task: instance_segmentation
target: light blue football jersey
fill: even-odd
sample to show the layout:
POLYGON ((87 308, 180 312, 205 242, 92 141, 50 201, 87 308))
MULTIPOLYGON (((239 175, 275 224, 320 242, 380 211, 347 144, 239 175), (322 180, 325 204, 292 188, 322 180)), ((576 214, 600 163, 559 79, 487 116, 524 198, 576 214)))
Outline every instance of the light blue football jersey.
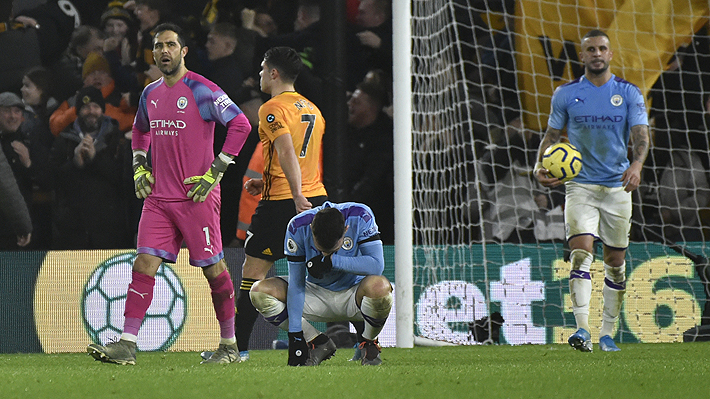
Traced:
POLYGON ((631 126, 648 125, 648 118, 644 99, 638 87, 612 74, 611 79, 599 88, 583 76, 556 89, 552 98, 552 107, 547 126, 560 130, 567 126, 567 134, 570 141, 582 154, 583 165, 580 174, 572 180, 579 183, 603 185, 609 187, 618 187, 622 185, 621 178, 624 171, 629 167, 628 148, 631 126))
POLYGON ((291 219, 287 228, 284 244, 284 252, 287 258, 289 267, 288 307, 289 321, 289 331, 296 332, 301 330, 300 316, 302 315, 306 280, 332 291, 340 291, 345 290, 357 284, 368 275, 381 275, 384 269, 384 259, 382 243, 379 237, 379 232, 372 210, 366 205, 352 202, 342 203, 325 202, 324 204, 299 214, 291 219), (306 272, 306 261, 321 254, 314 245, 312 231, 310 225, 316 213, 320 210, 328 207, 340 210, 344 217, 347 228, 342 246, 332 255, 333 270, 325 274, 322 279, 317 279, 306 272))

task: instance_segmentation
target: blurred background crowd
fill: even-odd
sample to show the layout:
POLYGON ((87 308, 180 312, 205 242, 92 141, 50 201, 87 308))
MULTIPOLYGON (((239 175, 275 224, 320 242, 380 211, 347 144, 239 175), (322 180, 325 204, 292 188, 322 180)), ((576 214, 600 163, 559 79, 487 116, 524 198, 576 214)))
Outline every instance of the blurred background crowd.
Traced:
MULTIPOLYGON (((389 0, 344 0, 340 3, 314 0, 136 0, 124 1, 90 0, 20 0, 0 2, 0 116, 0 140, 4 157, 0 158, 0 250, 27 249, 96 249, 133 247, 142 201, 135 198, 131 165, 131 128, 143 87, 161 76, 152 57, 152 30, 162 22, 178 23, 188 39, 187 68, 217 83, 245 113, 254 127, 247 143, 222 180, 222 234, 225 246, 238 246, 250 221, 253 205, 240 205, 244 173, 260 176, 261 170, 248 167, 257 148, 258 107, 269 98, 259 91, 259 68, 265 51, 272 46, 291 46, 301 54, 304 66, 295 88, 323 110, 331 140, 324 145, 324 177, 331 199, 357 201, 369 204, 378 216, 385 243, 393 243, 393 188, 391 96, 392 46, 391 4, 389 0), (333 62, 333 23, 343 35, 338 40, 347 56, 333 62), (334 86, 341 94, 331 96, 334 86)), ((215 133, 215 153, 221 149, 227 130, 218 124, 215 133)))
MULTIPOLYGON (((293 46, 301 55, 304 67, 295 88, 320 108, 326 120, 323 161, 324 182, 331 201, 358 201, 372 206, 385 244, 394 244, 394 198, 392 96, 392 0, 128 0, 0 0, 0 144, 0 249, 80 249, 133 247, 141 206, 133 191, 130 148, 131 128, 142 87, 161 76, 152 58, 152 29, 165 21, 182 26, 188 39, 187 67, 218 84, 246 114, 254 128, 243 149, 222 180, 222 235, 225 246, 241 246, 257 199, 242 194, 243 180, 261 175, 257 110, 269 98, 259 91, 259 71, 264 52, 272 46, 293 46)), ((451 187, 462 185, 464 190, 442 188, 436 195, 449 195, 467 207, 465 216, 474 228, 461 232, 445 230, 447 236, 463 235, 468 242, 535 242, 564 240, 564 189, 545 190, 530 177, 542 131, 524 127, 515 55, 515 0, 453 0, 452 6, 463 69, 440 58, 427 60, 436 65, 434 77, 418 72, 423 66, 413 62, 413 80, 446 84, 441 93, 456 92, 467 99, 467 122, 449 129, 466 129, 466 160, 468 182, 452 181, 451 187)), ((679 49, 648 95, 653 145, 644 169, 642 186, 634 194, 634 223, 673 240, 702 241, 709 234, 710 168, 708 133, 710 126, 710 43, 707 24, 679 49)), ((555 74, 568 65, 576 78, 583 72, 573 52, 565 50, 565 59, 549 61, 555 74)), ((448 135, 429 135, 424 144, 443 153, 457 151, 448 135)), ((221 148, 227 130, 216 125, 215 153, 221 148)), ((416 114, 424 126, 435 126, 428 115, 416 114)), ((632 228, 632 240, 647 240, 639 229, 632 228)), ((440 98, 430 106, 452 106, 436 91, 440 98)), ((412 101, 426 101, 423 94, 415 92, 412 101)), ((431 164, 430 174, 444 174, 436 166, 431 164)), ((451 220, 462 217, 441 209, 451 220)), ((415 219, 428 216, 415 210, 415 219)))

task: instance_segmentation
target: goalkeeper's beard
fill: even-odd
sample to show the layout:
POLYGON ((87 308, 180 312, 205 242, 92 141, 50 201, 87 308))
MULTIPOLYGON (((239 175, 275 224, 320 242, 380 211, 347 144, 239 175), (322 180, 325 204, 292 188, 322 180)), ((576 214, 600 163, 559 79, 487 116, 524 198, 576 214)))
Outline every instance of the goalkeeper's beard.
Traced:
POLYGON ((173 66, 171 62, 171 64, 167 66, 159 65, 159 68, 161 71, 166 77, 175 75, 179 70, 181 66, 182 62, 182 57, 180 57, 177 61, 177 63, 173 66))

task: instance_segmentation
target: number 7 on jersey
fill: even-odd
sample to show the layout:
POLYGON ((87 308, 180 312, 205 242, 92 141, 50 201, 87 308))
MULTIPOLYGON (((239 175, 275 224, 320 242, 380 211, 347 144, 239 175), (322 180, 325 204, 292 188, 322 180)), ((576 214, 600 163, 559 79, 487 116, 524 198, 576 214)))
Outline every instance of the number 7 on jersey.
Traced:
POLYGON ((301 117, 301 123, 307 123, 306 131, 304 137, 303 144, 300 152, 299 157, 304 158, 306 155, 307 149, 315 124, 316 118, 316 114, 303 114, 301 117))

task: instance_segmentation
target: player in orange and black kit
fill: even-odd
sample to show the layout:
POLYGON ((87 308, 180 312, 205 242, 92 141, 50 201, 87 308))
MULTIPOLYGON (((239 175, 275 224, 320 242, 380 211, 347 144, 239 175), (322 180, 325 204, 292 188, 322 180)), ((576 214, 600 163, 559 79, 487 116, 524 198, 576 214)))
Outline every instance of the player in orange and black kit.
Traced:
MULTIPOLYGON (((294 83, 302 66, 301 58, 294 49, 286 47, 274 47, 267 51, 261 64, 260 85, 262 91, 273 97, 259 108, 259 135, 263 146, 264 168, 262 179, 250 179, 245 184, 245 189, 252 195, 263 194, 252 218, 245 242, 246 258, 243 267, 243 276, 237 302, 236 333, 241 361, 247 360, 249 339, 258 313, 250 301, 249 291, 254 282, 264 279, 275 261, 284 257, 284 243, 286 228, 292 217, 326 201, 327 193, 322 182, 321 169, 322 140, 325 127, 325 122, 318 108, 294 89, 294 83)), ((311 342, 311 357, 316 364, 335 351, 335 344, 326 336, 322 334, 311 342)))

